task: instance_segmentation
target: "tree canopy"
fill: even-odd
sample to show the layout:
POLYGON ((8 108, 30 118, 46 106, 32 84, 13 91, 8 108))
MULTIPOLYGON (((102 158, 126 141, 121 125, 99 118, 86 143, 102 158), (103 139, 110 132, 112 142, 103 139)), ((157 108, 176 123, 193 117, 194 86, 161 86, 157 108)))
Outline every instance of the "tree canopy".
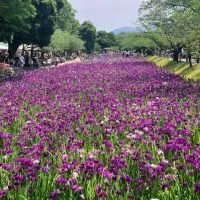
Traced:
POLYGON ((199 16, 200 8, 200 0, 170 0, 166 1, 160 0, 148 0, 143 2, 140 8, 140 16, 139 20, 142 25, 148 30, 152 30, 161 34, 168 42, 174 54, 174 60, 178 61, 178 56, 181 52, 183 48, 187 51, 189 56, 193 52, 199 53, 199 48, 200 40, 199 36, 200 26, 200 14, 199 16))
POLYGON ((132 50, 139 53, 144 53, 152 54, 154 51, 159 49, 160 47, 160 46, 164 45, 163 40, 162 42, 160 41, 159 43, 159 39, 152 33, 148 32, 149 33, 126 33, 120 34, 116 36, 117 40, 117 42, 121 50, 132 50))
POLYGON ((96 29, 94 25, 90 22, 89 21, 85 21, 81 26, 79 32, 81 38, 85 43, 85 48, 87 53, 90 53, 94 51, 96 38, 96 29))
POLYGON ((31 2, 31 0, 23 0, 25 1, 17 0, 7 0, 5 1, 0 1, 0 39, 3 41, 7 41, 9 37, 11 37, 14 32, 26 32, 30 30, 31 26, 28 19, 32 19, 36 14, 36 10, 34 6, 31 2))
POLYGON ((68 0, 60 0, 56 3, 58 4, 57 6, 59 10, 58 11, 56 19, 56 29, 59 29, 64 30, 70 32, 68 33, 78 34, 78 33, 80 26, 79 21, 75 19, 75 12, 76 12, 72 7, 68 0))
POLYGON ((97 33, 97 37, 96 42, 100 45, 101 49, 107 48, 108 47, 115 46, 116 44, 116 39, 114 33, 110 32, 110 33, 105 32, 107 31, 98 31, 97 33))
POLYGON ((62 31, 61 29, 57 29, 52 36, 51 40, 51 44, 50 47, 51 47, 53 51, 58 52, 68 52, 69 54, 74 51, 84 50, 84 44, 82 40, 77 36, 66 31, 62 31))
POLYGON ((20 44, 32 44, 37 45, 40 47, 48 46, 50 43, 52 35, 57 28, 64 30, 68 30, 68 32, 73 33, 78 32, 79 24, 77 20, 75 20, 75 12, 67 0, 23 0, 25 1, 17 0, 9 0, 5 1, 0 1, 0 39, 8 43, 9 47, 9 54, 12 58, 20 44))

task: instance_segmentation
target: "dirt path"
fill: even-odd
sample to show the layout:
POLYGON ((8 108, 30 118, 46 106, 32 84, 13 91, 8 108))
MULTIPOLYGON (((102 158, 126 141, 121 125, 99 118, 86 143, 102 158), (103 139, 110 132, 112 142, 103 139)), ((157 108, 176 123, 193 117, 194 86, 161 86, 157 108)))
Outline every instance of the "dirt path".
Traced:
POLYGON ((68 61, 61 63, 60 63, 56 66, 61 66, 67 64, 76 63, 81 62, 81 58, 79 57, 73 60, 68 61))

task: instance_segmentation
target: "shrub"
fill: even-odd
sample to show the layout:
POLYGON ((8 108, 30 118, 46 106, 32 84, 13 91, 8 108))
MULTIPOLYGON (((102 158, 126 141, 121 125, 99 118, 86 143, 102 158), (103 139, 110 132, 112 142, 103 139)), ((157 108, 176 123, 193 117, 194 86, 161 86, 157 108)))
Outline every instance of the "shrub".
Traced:
POLYGON ((4 63, 0 63, 0 81, 5 79, 5 78, 9 77, 14 73, 12 68, 11 68, 9 64, 4 63))

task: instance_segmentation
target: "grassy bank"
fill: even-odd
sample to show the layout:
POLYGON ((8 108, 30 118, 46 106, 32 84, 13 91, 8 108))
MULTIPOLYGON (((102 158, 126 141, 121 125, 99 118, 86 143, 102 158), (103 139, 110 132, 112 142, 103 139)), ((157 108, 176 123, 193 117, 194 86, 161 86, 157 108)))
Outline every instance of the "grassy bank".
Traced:
POLYGON ((149 59, 148 60, 152 62, 158 66, 169 70, 174 72, 175 73, 185 77, 189 79, 198 80, 200 80, 200 64, 194 64, 193 67, 190 67, 188 63, 182 62, 177 63, 167 58, 155 56, 151 56, 147 58, 149 59))

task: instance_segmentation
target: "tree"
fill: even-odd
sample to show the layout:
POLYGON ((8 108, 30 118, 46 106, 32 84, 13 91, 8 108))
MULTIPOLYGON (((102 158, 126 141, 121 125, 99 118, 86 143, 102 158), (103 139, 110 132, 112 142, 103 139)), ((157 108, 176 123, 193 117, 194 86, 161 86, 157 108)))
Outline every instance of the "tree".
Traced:
POLYGON ((184 12, 179 12, 175 13, 173 17, 176 22, 176 27, 178 27, 179 33, 181 36, 181 40, 184 45, 183 47, 186 52, 187 52, 187 56, 191 67, 192 67, 192 63, 191 58, 193 53, 196 57, 199 57, 200 51, 200 22, 199 24, 200 19, 200 15, 196 13, 191 10, 187 10, 183 13, 184 12))
POLYGON ((100 45, 101 49, 107 48, 108 47, 115 46, 116 44, 116 39, 114 33, 108 33, 105 31, 101 31, 97 32, 97 37, 96 42, 100 45))
POLYGON ((58 52, 62 52, 66 50, 66 46, 67 48, 69 44, 69 41, 65 39, 69 36, 67 35, 66 37, 66 32, 63 31, 59 29, 57 29, 54 33, 51 38, 51 43, 50 45, 53 51, 58 52))
POLYGON ((96 42, 95 41, 95 46, 94 51, 97 52, 101 52, 101 50, 102 50, 100 45, 96 42))
POLYGON ((81 26, 79 32, 81 38, 85 43, 85 48, 87 53, 90 53, 94 51, 95 44, 96 38, 96 29, 94 25, 90 22, 89 21, 85 21, 81 26))
POLYGON ((146 37, 145 38, 143 33, 124 33, 119 35, 118 34, 117 38, 120 48, 120 49, 125 50, 134 50, 135 52, 142 53, 146 52, 144 53, 152 54, 158 47, 158 45, 152 40, 146 37))
POLYGON ((57 29, 52 36, 51 41, 51 45, 50 45, 52 50, 56 52, 66 52, 70 55, 72 52, 82 50, 84 49, 84 44, 82 40, 75 35, 70 34, 69 32, 60 30, 61 29, 57 29))
POLYGON ((35 14, 36 14, 34 5, 32 5, 31 0, 23 0, 25 1, 17 0, 9 0, 5 1, 1 1, 0 4, 0 39, 5 42, 8 42, 9 46, 9 50, 10 56, 14 55, 17 49, 21 42, 17 39, 15 37, 16 34, 27 33, 30 31, 31 27, 30 22, 29 20, 34 18, 35 14))
POLYGON ((1 3, 1 9, 5 8, 8 13, 12 13, 10 9, 16 9, 14 16, 17 16, 14 18, 9 15, 6 17, 5 10, 0 16, 5 16, 5 18, 0 17, 0 22, 3 20, 2 26, 10 25, 8 29, 4 28, 4 32, 0 31, 0 36, 4 41, 8 42, 9 49, 9 53, 10 57, 13 57, 20 44, 32 44, 37 45, 40 47, 48 46, 49 44, 56 25, 61 24, 61 22, 70 20, 74 19, 73 11, 70 4, 65 0, 23 0, 25 1, 17 0, 7 0, 5 4, 1 3), (32 14, 28 14, 30 9, 33 9, 32 14), (19 24, 19 27, 16 26, 19 24))
MULTIPOLYGON (((161 34, 164 34, 170 45, 173 52, 173 57, 174 61, 178 61, 178 57, 181 52, 183 48, 186 48, 189 53, 192 49, 193 44, 199 44, 199 37, 194 38, 195 32, 197 35, 199 28, 199 23, 200 17, 199 13, 200 9, 200 4, 198 0, 170 0, 166 1, 160 0, 148 0, 143 2, 142 6, 140 8, 140 17, 139 19, 142 25, 148 29, 159 30, 161 34)), ((200 45, 195 45, 198 46, 200 45)))
POLYGON ((116 44, 116 38, 114 33, 110 32, 109 31, 107 38, 108 36, 109 46, 115 46, 116 44))
POLYGON ((78 34, 78 33, 80 26, 79 21, 75 19, 75 11, 72 7, 68 0, 58 0, 57 2, 57 6, 59 10, 57 14, 56 21, 56 29, 60 29, 62 30, 70 32, 68 33, 78 34))
MULTIPOLYGON (((3 35, 4 35, 4 40, 9 43, 8 44, 8 50, 10 58, 12 58, 16 52, 20 44, 35 44, 40 46, 41 47, 48 45, 50 42, 50 38, 54 30, 54 25, 55 7, 55 0, 48 0, 42 1, 34 0, 30 1, 26 0, 27 2, 26 3, 30 5, 36 10, 36 14, 34 17, 29 15, 24 20, 28 26, 29 27, 25 30, 17 29, 12 29, 12 32, 9 28, 3 35)), ((14 5, 17 7, 21 4, 17 5, 14 5)), ((18 22, 22 24, 22 21, 18 22)))
POLYGON ((25 1, 17 0, 8 0, 4 1, 0 1, 0 39, 4 39, 2 34, 9 30, 10 32, 17 31, 25 31, 25 29, 29 27, 29 24, 27 20, 29 18, 34 17, 35 13, 35 9, 33 5, 31 4, 31 0, 23 0, 25 1))
POLYGON ((165 36, 162 32, 157 30, 158 31, 149 31, 136 34, 137 37, 143 39, 141 38, 145 39, 144 38, 149 40, 154 43, 155 48, 159 53, 160 55, 162 51, 165 51, 169 49, 170 47, 170 46, 165 36))
POLYGON ((164 34, 170 45, 173 50, 174 60, 178 61, 178 56, 182 49, 183 45, 180 41, 178 37, 175 37, 176 27, 174 26, 174 22, 172 18, 171 17, 171 9, 166 9, 166 6, 165 1, 159 0, 146 0, 148 1, 144 2, 140 8, 140 17, 139 19, 142 25, 148 30, 153 30, 160 33, 162 35, 164 34))
POLYGON ((77 51, 84 50, 84 42, 79 38, 75 35, 70 35, 69 40, 69 46, 67 50, 67 51, 70 55, 71 53, 77 51))
POLYGON ((52 3, 48 2, 46 3, 43 1, 32 0, 33 4, 35 7, 37 11, 37 14, 31 22, 31 30, 28 35, 27 34, 28 40, 25 42, 28 43, 36 44, 41 47, 47 46, 50 42, 51 36, 52 35, 54 31, 54 27, 55 23, 54 24, 54 19, 56 15, 56 11, 52 3))

